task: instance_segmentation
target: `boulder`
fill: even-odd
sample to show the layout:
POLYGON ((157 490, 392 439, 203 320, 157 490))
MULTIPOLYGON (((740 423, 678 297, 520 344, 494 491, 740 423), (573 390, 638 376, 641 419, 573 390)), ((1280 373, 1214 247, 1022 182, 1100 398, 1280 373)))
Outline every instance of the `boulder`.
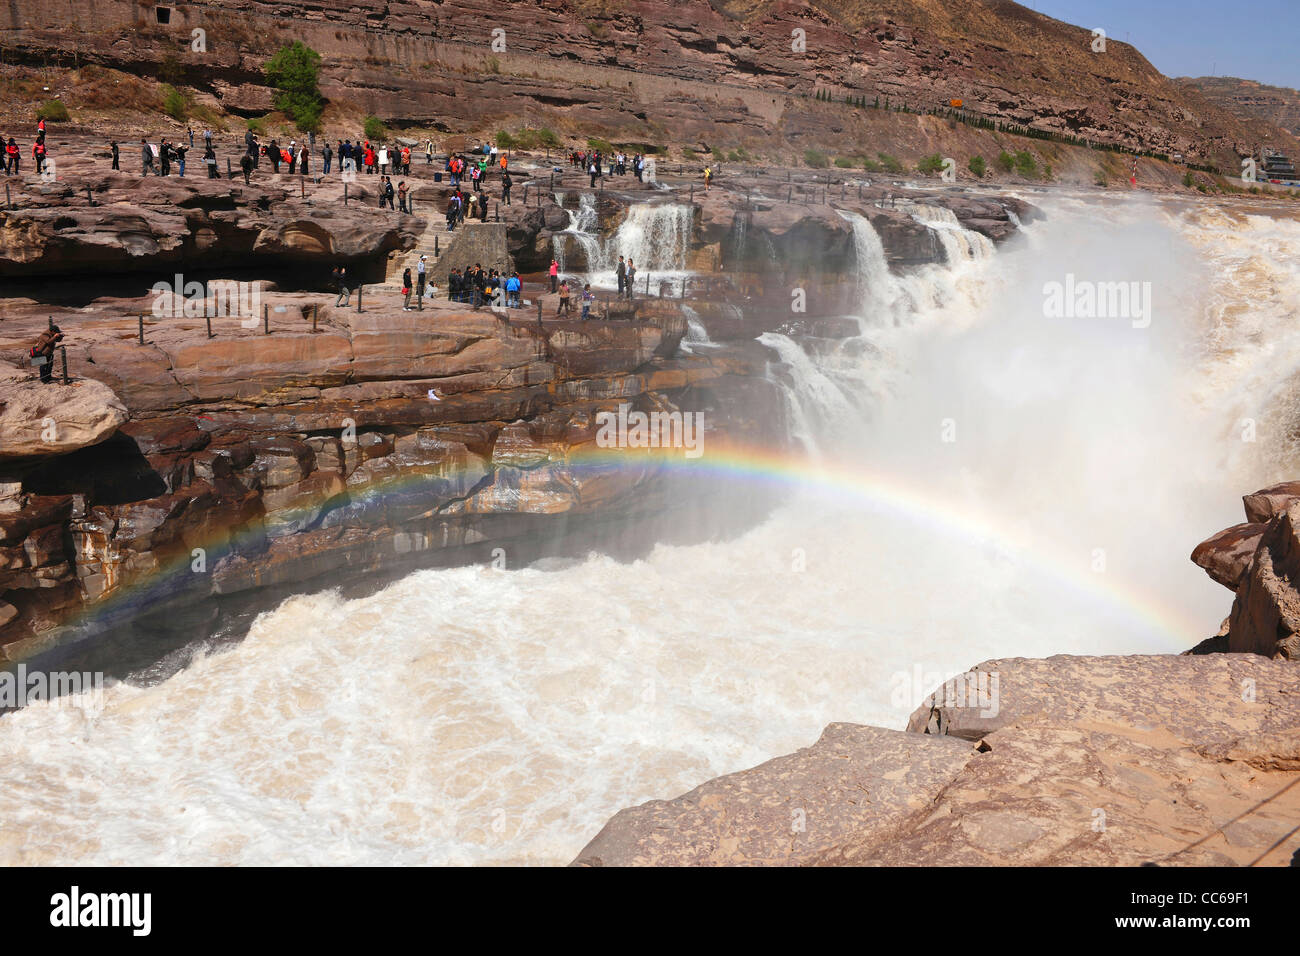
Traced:
POLYGON ((1236 525, 1219 532, 1197 545, 1191 555, 1191 560, 1206 571, 1213 580, 1234 591, 1247 571, 1257 549, 1266 524, 1249 522, 1236 525))
POLYGON ((93 380, 79 378, 68 385, 40 383, 38 379, 14 374, 0 380, 0 461, 58 455, 98 444, 113 435, 127 420, 127 409, 107 385, 93 380))

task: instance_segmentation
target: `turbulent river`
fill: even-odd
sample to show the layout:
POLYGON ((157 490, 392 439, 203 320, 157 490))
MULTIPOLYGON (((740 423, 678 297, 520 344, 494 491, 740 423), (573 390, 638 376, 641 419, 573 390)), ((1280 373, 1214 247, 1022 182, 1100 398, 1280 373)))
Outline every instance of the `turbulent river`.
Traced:
POLYGON ((887 273, 871 226, 853 219, 862 281, 861 335, 838 343, 766 335, 808 458, 775 467, 806 479, 765 523, 726 542, 662 547, 632 564, 601 556, 512 570, 472 567, 414 573, 371 596, 347 601, 330 592, 296 597, 256 621, 246 639, 152 686, 113 685, 96 711, 41 703, 0 719, 0 862, 260 864, 567 863, 621 806, 678 795, 707 779, 810 744, 831 720, 897 727, 941 678, 992 657, 1181 651, 1216 631, 1231 598, 1187 560, 1195 543, 1240 518, 1239 494, 1294 474, 1295 388, 1300 359, 1300 223, 1215 208, 1038 194, 1049 216, 997 251, 930 208, 915 214, 938 232, 954 263, 897 279, 887 273), (1082 280, 1151 282, 1150 320, 1044 316, 1045 283, 1082 280))

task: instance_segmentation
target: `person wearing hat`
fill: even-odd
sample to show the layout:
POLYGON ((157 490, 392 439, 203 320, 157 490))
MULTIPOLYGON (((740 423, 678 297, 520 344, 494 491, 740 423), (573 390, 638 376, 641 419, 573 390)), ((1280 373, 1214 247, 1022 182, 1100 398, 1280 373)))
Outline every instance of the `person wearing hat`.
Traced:
POLYGON ((417 285, 416 289, 417 305, 417 309, 422 311, 426 285, 426 255, 421 255, 417 264, 417 285))
POLYGON ((39 369, 39 375, 41 383, 51 383, 53 379, 53 358, 56 347, 63 338, 63 334, 57 325, 51 325, 38 339, 36 343, 30 350, 30 356, 39 369))

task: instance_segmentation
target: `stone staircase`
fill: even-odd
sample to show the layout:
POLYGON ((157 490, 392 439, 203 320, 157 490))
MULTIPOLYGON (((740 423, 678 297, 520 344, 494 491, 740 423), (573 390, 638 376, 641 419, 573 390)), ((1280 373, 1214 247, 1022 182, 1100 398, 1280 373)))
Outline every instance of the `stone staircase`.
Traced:
POLYGON ((448 231, 445 217, 431 210, 425 215, 426 227, 411 250, 400 250, 390 254, 387 262, 384 284, 373 287, 378 291, 401 291, 403 270, 409 268, 415 281, 420 255, 426 255, 426 274, 429 282, 439 285, 445 284, 445 276, 440 283, 435 278, 439 273, 437 267, 440 260, 444 258, 459 233, 448 231), (435 254, 435 244, 438 250, 435 254))

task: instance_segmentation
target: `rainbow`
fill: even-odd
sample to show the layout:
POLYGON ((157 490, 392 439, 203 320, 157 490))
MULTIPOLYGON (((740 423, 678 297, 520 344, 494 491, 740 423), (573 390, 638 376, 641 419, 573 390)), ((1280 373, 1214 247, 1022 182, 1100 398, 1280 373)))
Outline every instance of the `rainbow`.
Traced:
MULTIPOLYGON (((887 472, 793 452, 723 444, 713 439, 702 457, 688 460, 679 449, 638 449, 598 448, 594 443, 572 446, 566 458, 547 463, 578 479, 610 474, 634 466, 652 466, 655 474, 734 483, 742 488, 762 486, 791 495, 798 493, 827 497, 841 507, 847 505, 895 517, 937 533, 937 540, 959 539, 976 544, 992 544, 1015 556, 1036 573, 1086 601, 1142 626, 1175 652, 1204 637, 1204 622, 1130 583, 1121 575, 1095 572, 1074 557, 1020 535, 941 496, 926 493, 887 472)), ((187 542, 188 548, 139 580, 114 589, 106 599, 85 607, 70 627, 117 626, 163 600, 183 594, 194 579, 193 555, 198 547, 213 555, 213 561, 233 547, 251 544, 261 533, 248 530, 216 536, 206 543, 187 542)), ((369 487, 363 500, 377 504, 404 497, 417 500, 438 494, 433 484, 455 479, 414 475, 369 487)), ((334 497, 325 495, 297 509, 303 514, 318 510, 334 497)), ((277 517, 293 517, 294 512, 277 512, 277 517)))

